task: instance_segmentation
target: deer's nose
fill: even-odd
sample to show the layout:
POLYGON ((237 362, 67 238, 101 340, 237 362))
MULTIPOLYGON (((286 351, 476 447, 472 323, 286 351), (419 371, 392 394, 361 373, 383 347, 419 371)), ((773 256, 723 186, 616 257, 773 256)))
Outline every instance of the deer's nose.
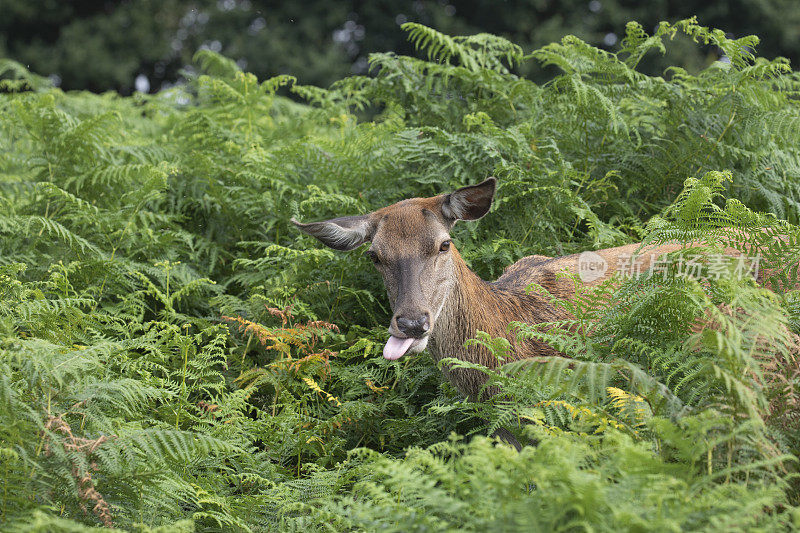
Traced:
POLYGON ((420 338, 424 336, 430 329, 430 322, 428 314, 426 313, 416 317, 402 316, 396 318, 397 326, 400 332, 409 337, 420 338))

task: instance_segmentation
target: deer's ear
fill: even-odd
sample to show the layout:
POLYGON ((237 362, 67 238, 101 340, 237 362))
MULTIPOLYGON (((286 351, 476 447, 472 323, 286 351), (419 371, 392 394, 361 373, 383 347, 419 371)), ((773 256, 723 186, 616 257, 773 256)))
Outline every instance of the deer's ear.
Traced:
POLYGON ((493 199, 496 186, 496 179, 491 177, 479 184, 461 188, 445 196, 442 206, 442 212, 446 218, 454 222, 457 220, 475 220, 480 218, 487 214, 491 206, 493 199))
POLYGON ((292 218, 291 221, 302 231, 315 237, 329 247, 341 251, 352 250, 372 238, 372 225, 369 215, 355 216, 341 217, 325 221, 303 224, 292 218))

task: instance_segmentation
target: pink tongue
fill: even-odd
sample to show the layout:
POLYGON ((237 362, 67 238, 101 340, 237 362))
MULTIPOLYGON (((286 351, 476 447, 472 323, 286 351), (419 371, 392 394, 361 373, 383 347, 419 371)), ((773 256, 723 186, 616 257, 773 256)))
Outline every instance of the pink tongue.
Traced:
POLYGON ((395 360, 404 355, 414 341, 414 338, 399 338, 391 335, 384 348, 383 353, 384 358, 391 360, 395 360))

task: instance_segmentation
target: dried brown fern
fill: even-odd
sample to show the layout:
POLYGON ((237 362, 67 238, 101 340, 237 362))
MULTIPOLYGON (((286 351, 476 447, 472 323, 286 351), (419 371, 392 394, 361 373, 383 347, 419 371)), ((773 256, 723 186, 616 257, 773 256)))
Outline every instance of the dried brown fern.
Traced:
MULTIPOLYGON (((89 439, 75 436, 69 424, 63 420, 62 415, 56 416, 50 415, 45 423, 45 430, 62 433, 65 439, 60 443, 65 449, 83 454, 87 457, 88 469, 82 471, 78 464, 73 462, 71 472, 78 484, 82 510, 88 514, 85 503, 93 504, 92 511, 106 527, 113 527, 111 511, 110 506, 101 493, 96 490, 92 474, 98 468, 97 463, 88 460, 90 455, 96 451, 100 446, 114 436, 108 436, 102 435, 96 439, 89 439)), ((46 455, 51 455, 50 443, 45 440, 44 450, 46 455)))

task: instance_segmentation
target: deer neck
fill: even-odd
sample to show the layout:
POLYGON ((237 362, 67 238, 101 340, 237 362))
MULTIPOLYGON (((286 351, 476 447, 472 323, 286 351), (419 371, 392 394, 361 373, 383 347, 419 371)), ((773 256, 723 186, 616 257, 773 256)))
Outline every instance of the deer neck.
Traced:
MULTIPOLYGON (((505 337, 512 343, 510 356, 515 360, 550 351, 545 347, 528 342, 522 343, 517 342, 514 334, 507 331, 509 322, 518 321, 537 323, 558 319, 558 314, 552 305, 541 296, 526 293, 520 290, 502 289, 484 281, 472 272, 457 252, 454 257, 455 265, 456 283, 444 303, 431 336, 430 350, 436 361, 449 357, 480 364, 490 368, 498 366, 499 360, 486 349, 480 346, 463 347, 464 342, 475 337, 476 331, 483 331, 494 337, 505 337)), ((448 376, 460 389, 464 390, 454 378, 448 376)))

